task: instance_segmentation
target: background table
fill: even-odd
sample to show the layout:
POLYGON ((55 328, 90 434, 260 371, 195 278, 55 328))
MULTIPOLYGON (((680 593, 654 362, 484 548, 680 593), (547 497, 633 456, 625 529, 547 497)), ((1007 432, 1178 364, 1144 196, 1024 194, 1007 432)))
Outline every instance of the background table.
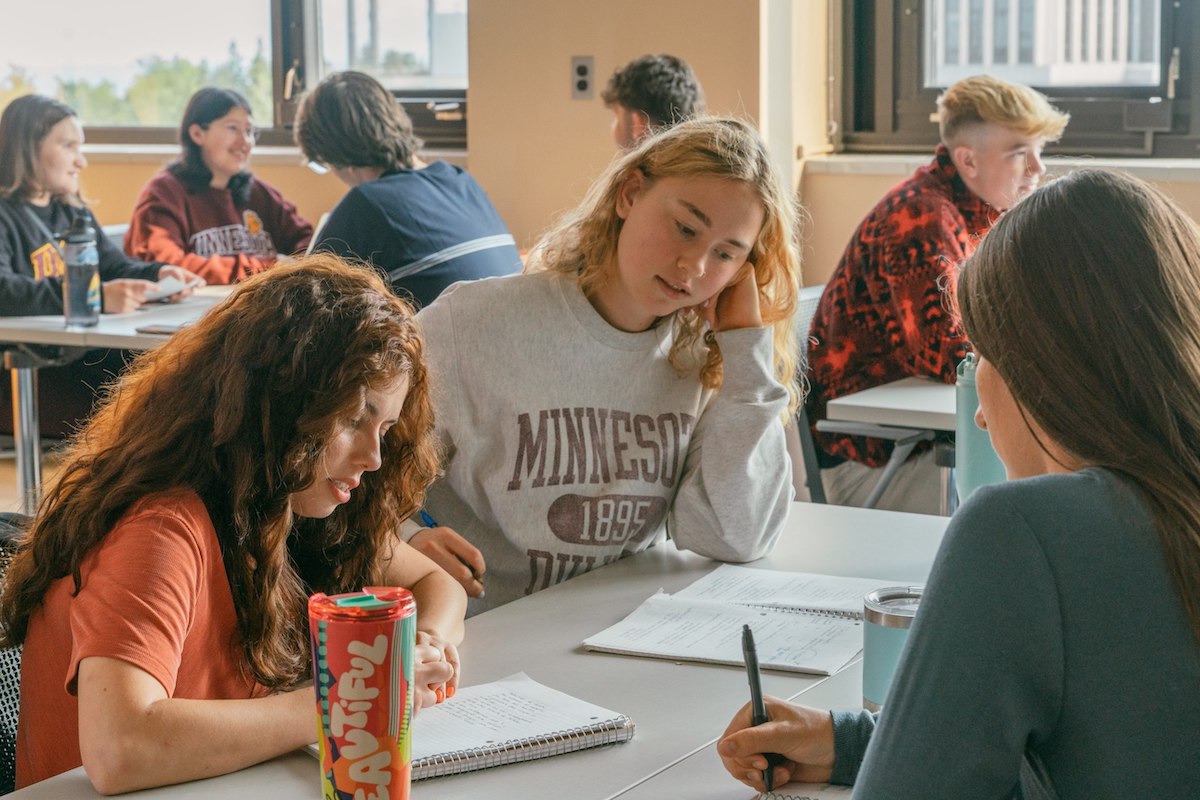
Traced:
POLYGON ((88 327, 66 326, 62 315, 50 315, 0 318, 0 349, 7 349, 6 364, 12 371, 13 405, 17 487, 24 514, 34 513, 40 493, 41 477, 40 436, 37 403, 37 369, 46 362, 42 357, 20 346, 33 345, 65 348, 67 363, 90 349, 109 348, 136 350, 151 349, 166 341, 170 336, 139 333, 137 328, 155 324, 174 326, 192 323, 233 290, 230 286, 201 287, 181 302, 172 304, 149 304, 134 312, 101 315, 97 325, 88 327))
MULTIPOLYGON (((637 725, 636 736, 629 743, 414 783, 413 800, 451 800, 486 797, 549 800, 568 796, 584 800, 619 797, 683 760, 710 748, 734 712, 749 699, 746 678, 742 668, 585 652, 579 643, 586 637, 620 620, 659 588, 675 592, 717 567, 719 562, 678 551, 669 542, 468 620, 461 654, 464 686, 489 681, 520 671, 549 686, 630 716, 637 725)), ((776 551, 753 566, 878 578, 905 583, 924 582, 946 524, 946 518, 795 502, 776 551)), ((170 800, 207 797, 285 800, 320 797, 316 759, 299 751, 231 775, 137 793, 130 797, 170 800)), ((79 768, 13 794, 17 799, 98 797, 79 768)), ((763 682, 766 693, 789 698, 801 696, 833 679, 765 670, 763 682)), ((855 707, 861 703, 861 683, 853 664, 837 676, 833 698, 855 707)), ((739 784, 728 777, 722 782, 729 796, 738 796, 739 784)))
POLYGON ((956 394, 954 385, 916 377, 904 379, 868 389, 828 401, 826 419, 879 424, 918 429, 954 432, 956 424, 956 394))
MULTIPOLYGON (((956 386, 913 376, 827 401, 826 419, 817 423, 818 430, 888 438, 896 441, 892 454, 866 504, 870 508, 879 500, 895 473, 909 456, 919 441, 933 440, 935 433, 956 432, 956 386)), ((941 468, 941 514, 949 516, 957 504, 952 467, 952 445, 946 444, 949 461, 941 468)))

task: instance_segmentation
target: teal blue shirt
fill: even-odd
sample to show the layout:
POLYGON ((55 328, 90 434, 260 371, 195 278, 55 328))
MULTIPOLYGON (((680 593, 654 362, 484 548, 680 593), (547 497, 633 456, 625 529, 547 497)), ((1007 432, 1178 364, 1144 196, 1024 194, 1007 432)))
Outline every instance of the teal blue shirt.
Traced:
POLYGON ((1068 475, 1052 475, 981 488, 963 505, 950 523, 883 712, 876 721, 868 714, 834 713, 837 760, 835 779, 855 783, 855 798, 1027 798, 1038 793, 1021 778, 1023 759, 1039 765, 1060 799, 1200 798, 1200 650, 1167 567, 1148 506, 1134 484, 1105 469, 1088 469, 1068 475))

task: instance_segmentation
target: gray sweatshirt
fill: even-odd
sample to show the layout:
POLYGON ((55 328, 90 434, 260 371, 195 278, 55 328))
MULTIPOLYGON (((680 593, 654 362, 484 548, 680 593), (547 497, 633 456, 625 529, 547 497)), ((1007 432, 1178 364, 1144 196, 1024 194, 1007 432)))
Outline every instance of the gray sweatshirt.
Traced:
POLYGON ((789 398, 773 374, 772 330, 746 329, 716 334, 724 359, 724 384, 718 392, 703 389, 694 370, 681 375, 666 361, 672 339, 670 324, 635 334, 614 329, 593 308, 573 279, 556 273, 535 273, 456 284, 419 314, 433 383, 438 432, 446 451, 445 477, 432 488, 426 507, 439 523, 453 528, 482 551, 487 563, 485 601, 471 600, 470 614, 494 607, 651 546, 668 532, 678 547, 725 561, 749 561, 769 552, 785 520, 793 493, 781 417, 789 398))

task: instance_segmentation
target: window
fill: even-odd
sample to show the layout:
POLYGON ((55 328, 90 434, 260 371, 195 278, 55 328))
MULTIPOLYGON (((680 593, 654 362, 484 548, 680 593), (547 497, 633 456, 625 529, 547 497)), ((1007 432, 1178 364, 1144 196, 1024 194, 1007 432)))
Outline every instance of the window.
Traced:
POLYGON ((317 79, 330 72, 351 69, 371 74, 397 96, 413 120, 417 135, 426 141, 426 147, 465 148, 467 65, 467 0, 319 0, 317 25, 320 68, 317 79))
POLYGON ((17 96, 35 91, 60 98, 79 112, 91 142, 173 142, 187 98, 200 87, 212 85, 235 89, 248 98, 257 124, 267 129, 263 144, 291 144, 290 126, 303 87, 314 85, 326 72, 354 68, 371 73, 400 97, 427 146, 465 148, 467 64, 466 0, 209 0, 202 8, 193 6, 169 25, 149 24, 163 14, 161 0, 61 0, 55 7, 23 2, 6 9, 0 39, 0 109, 17 96), (35 30, 53 30, 52 37, 28 35, 35 30))
POLYGON ((398 92, 436 89, 459 90, 467 85, 466 29, 466 0, 356 0, 324 0, 320 4, 319 28, 322 58, 322 73, 351 69, 370 73, 388 88, 398 92))
POLYGON ((1032 86, 1047 94, 1055 105, 1072 114, 1062 141, 1048 149, 1052 152, 1101 155, 1185 157, 1200 156, 1200 11, 1196 4, 1156 0, 840 0, 834 24, 842 82, 835 100, 841 146, 851 151, 928 151, 937 143, 937 125, 931 118, 939 91, 967 75, 986 73, 1032 86))
POLYGON ((161 18, 161 4, 155 0, 122 0, 110 3, 65 0, 52 7, 37 3, 12 3, 5 11, 5 24, 0 30, 0 51, 5 54, 0 70, 8 70, 0 79, 0 106, 23 93, 36 92, 58 97, 77 111, 94 141, 93 129, 159 128, 159 141, 173 141, 187 100, 195 90, 209 84, 235 89, 247 97, 258 123, 266 128, 273 125, 271 8, 265 2, 257 7, 238 0, 209 0, 203 13, 189 13, 173 25, 149 25, 148 20, 161 18))

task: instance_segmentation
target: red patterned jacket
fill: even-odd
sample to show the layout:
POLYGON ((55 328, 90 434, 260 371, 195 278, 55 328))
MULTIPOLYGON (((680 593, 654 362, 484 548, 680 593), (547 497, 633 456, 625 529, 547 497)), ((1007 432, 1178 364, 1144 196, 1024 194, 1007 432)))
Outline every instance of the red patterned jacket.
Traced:
MULTIPOLYGON (((910 376, 926 376, 953 384, 956 367, 969 348, 960 326, 949 310, 947 291, 952 290, 958 263, 967 257, 1000 214, 966 188, 943 145, 939 145, 934 160, 891 190, 860 223, 824 291, 810 329, 808 410, 811 423, 824 418, 827 400, 910 376)), ((832 466, 849 459, 873 466, 884 465, 892 449, 891 441, 815 433, 822 467, 832 466)))

